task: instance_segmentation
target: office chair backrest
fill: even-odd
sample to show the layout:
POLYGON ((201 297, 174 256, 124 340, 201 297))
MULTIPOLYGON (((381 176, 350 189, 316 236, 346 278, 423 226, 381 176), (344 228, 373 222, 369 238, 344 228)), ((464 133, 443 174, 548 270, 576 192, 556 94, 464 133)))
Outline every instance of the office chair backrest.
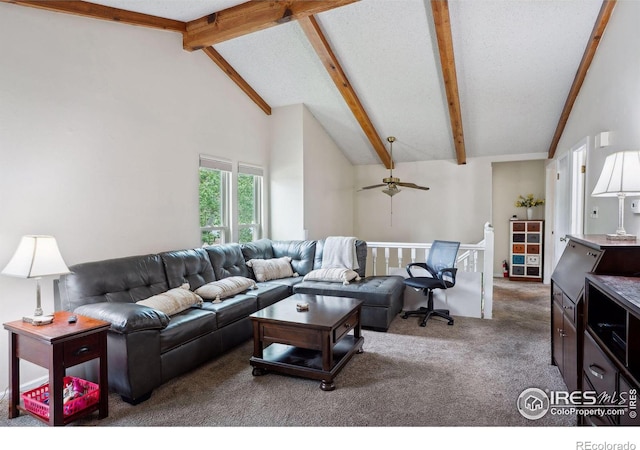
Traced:
POLYGON ((442 269, 455 267, 455 264, 457 259, 457 255, 461 242, 434 240, 430 249, 426 263, 428 267, 432 270, 433 275, 441 278, 441 273, 442 269))

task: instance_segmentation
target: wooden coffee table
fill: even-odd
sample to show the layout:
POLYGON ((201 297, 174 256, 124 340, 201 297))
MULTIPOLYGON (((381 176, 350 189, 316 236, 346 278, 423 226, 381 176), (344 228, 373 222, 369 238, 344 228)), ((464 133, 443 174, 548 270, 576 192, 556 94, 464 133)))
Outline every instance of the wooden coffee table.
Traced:
POLYGON ((250 315, 253 327, 254 343, 253 355, 250 360, 254 376, 262 375, 268 372, 273 372, 312 379, 321 381, 320 388, 325 391, 335 390, 334 379, 355 353, 362 353, 364 339, 361 335, 361 324, 360 320, 362 301, 350 298, 301 294, 296 294, 250 315), (297 311, 296 306, 300 303, 309 303, 309 311, 297 311))

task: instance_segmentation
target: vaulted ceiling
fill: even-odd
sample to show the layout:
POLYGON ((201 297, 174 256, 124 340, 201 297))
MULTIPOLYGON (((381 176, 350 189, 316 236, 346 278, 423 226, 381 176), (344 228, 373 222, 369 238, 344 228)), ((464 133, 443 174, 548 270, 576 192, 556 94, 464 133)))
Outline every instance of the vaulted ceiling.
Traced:
POLYGON ((396 136, 393 159, 397 162, 452 160, 464 165, 468 157, 545 153, 552 157, 615 4, 615 0, 349 0, 320 1, 153 0, 37 1, 1 0, 5 2, 120 22, 125 26, 140 25, 182 33, 184 51, 202 51, 212 60, 212 70, 223 70, 267 115, 276 107, 304 103, 353 164, 392 164, 386 145, 386 136, 396 136))

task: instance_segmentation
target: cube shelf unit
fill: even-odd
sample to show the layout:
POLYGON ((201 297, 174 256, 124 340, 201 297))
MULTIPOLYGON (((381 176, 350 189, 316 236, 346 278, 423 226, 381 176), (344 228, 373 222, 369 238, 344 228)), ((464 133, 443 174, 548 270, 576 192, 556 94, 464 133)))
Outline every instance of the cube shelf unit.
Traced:
POLYGON ((510 280, 523 281, 537 281, 542 282, 543 276, 543 244, 544 220, 510 220, 510 253, 509 276, 510 280))

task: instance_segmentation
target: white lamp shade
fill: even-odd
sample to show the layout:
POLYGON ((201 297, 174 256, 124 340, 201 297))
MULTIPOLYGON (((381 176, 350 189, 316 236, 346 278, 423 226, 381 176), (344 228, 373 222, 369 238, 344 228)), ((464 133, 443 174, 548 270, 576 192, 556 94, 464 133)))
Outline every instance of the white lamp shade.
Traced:
POLYGON ((601 197, 614 197, 624 193, 627 196, 634 196, 640 195, 640 151, 626 151, 612 154, 607 156, 599 179, 592 193, 592 196, 601 197))
POLYGON ((58 248, 55 238, 51 236, 32 236, 23 236, 15 253, 7 265, 1 273, 7 275, 23 278, 36 278, 46 276, 51 276, 65 274, 70 272, 63 259, 58 248))

